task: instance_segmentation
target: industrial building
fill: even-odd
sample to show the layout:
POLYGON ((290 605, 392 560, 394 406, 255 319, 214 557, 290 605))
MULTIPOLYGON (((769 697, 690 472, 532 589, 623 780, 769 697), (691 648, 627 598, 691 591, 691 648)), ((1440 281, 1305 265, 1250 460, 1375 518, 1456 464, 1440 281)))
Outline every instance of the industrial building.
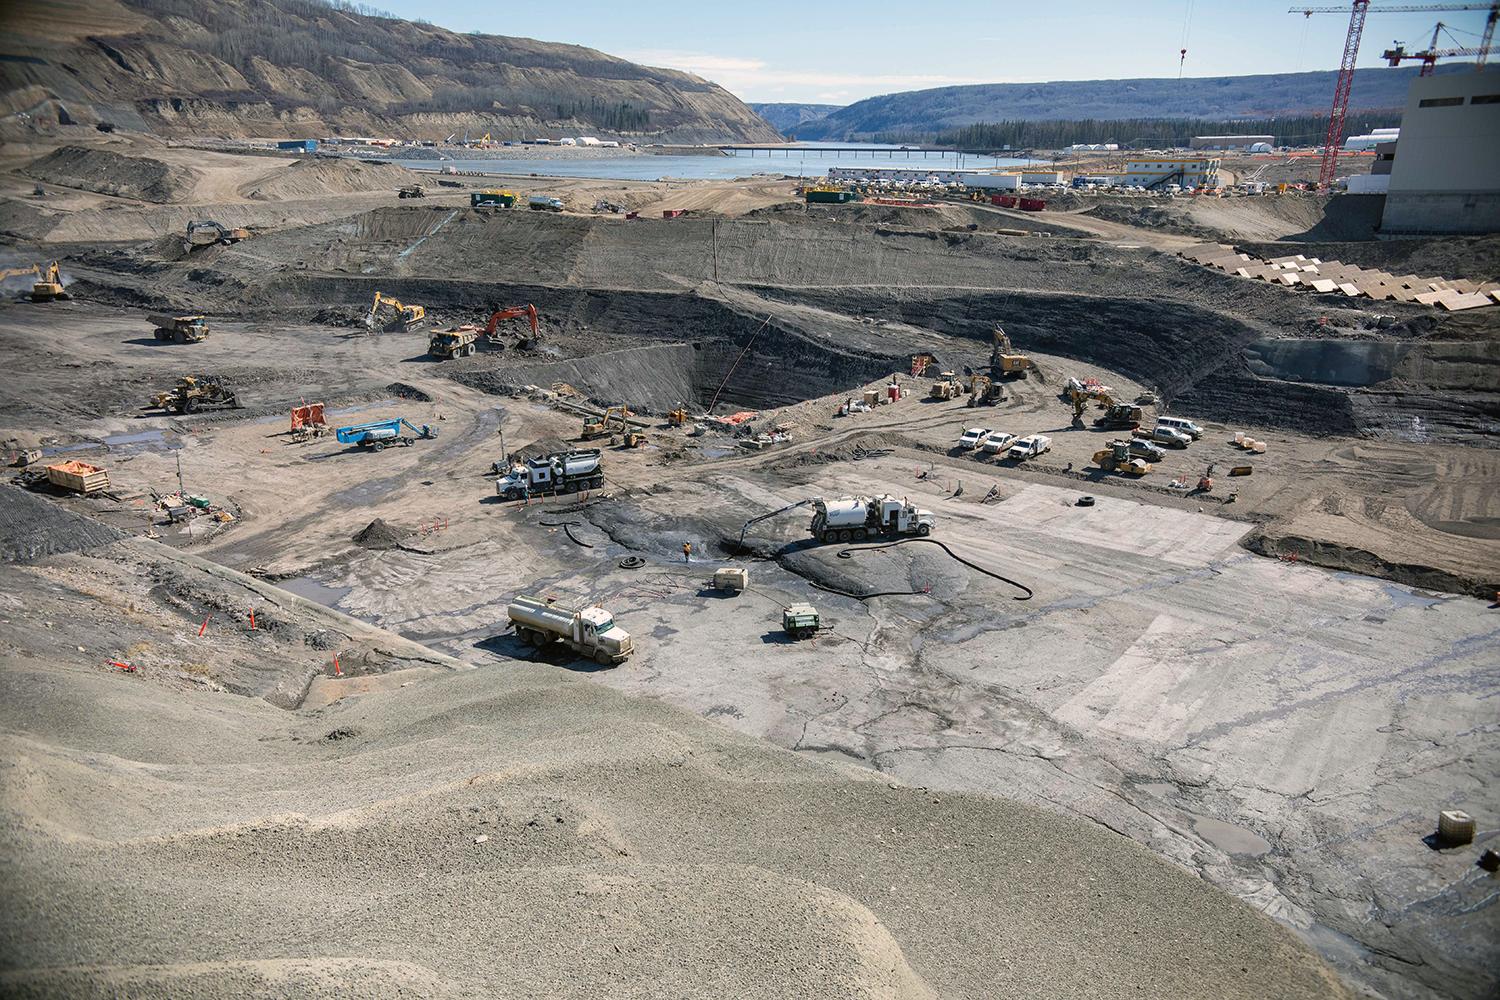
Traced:
POLYGON ((1343 147, 1345 151, 1366 151, 1371 150, 1382 143, 1394 141, 1400 137, 1400 127, 1376 129, 1365 135, 1348 136, 1343 147))
POLYGON ((1388 193, 1397 142, 1393 140, 1374 146, 1375 158, 1370 174, 1366 175, 1352 175, 1347 178, 1346 189, 1349 194, 1384 194, 1388 193))
POLYGON ((1193 136, 1190 141, 1190 149, 1233 150, 1249 150, 1256 145, 1273 146, 1275 139, 1273 135, 1230 135, 1226 136, 1193 136))
POLYGON ((1218 183, 1218 170, 1221 162, 1219 158, 1203 157, 1140 157, 1126 159, 1124 172, 1120 174, 1116 183, 1126 186, 1155 187, 1167 184, 1176 184, 1191 188, 1216 187, 1218 183))
POLYGON ((1500 232, 1500 70, 1461 72, 1413 79, 1391 168, 1389 186, 1381 224, 1381 234, 1470 234, 1500 232))

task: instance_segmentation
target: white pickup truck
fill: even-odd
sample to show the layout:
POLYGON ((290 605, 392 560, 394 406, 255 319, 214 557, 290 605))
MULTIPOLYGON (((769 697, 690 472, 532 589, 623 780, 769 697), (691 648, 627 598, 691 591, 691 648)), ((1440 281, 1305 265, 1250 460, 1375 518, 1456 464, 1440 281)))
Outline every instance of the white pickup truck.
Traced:
POLYGON ((1037 434, 1024 437, 1014 442, 1007 453, 1009 460, 1019 461, 1034 457, 1050 450, 1051 440, 1049 436, 1037 434))

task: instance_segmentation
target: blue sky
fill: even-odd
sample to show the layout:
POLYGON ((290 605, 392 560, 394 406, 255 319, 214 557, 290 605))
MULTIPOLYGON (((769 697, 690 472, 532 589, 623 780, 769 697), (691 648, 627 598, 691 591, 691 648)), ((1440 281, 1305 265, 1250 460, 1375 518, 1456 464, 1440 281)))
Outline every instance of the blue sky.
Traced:
MULTIPOLYGON (((943 4, 865 0, 850 4, 791 2, 718 3, 713 0, 640 0, 497 3, 487 0, 371 0, 379 8, 460 31, 474 30, 584 45, 642 63, 688 70, 719 83, 746 101, 844 103, 879 94, 955 84, 1178 76, 1180 48, 1188 48, 1183 76, 1246 75, 1336 68, 1342 51, 1348 16, 1287 14, 1297 0, 1039 0, 988 3, 965 0, 943 4)), ((1477 12, 1371 15, 1366 25, 1359 66, 1384 66, 1379 54, 1398 38, 1411 49, 1424 48, 1439 17, 1452 26, 1464 44, 1475 44, 1486 15, 1477 12)), ((1347 0, 1315 0, 1314 5, 1349 7, 1347 0)))

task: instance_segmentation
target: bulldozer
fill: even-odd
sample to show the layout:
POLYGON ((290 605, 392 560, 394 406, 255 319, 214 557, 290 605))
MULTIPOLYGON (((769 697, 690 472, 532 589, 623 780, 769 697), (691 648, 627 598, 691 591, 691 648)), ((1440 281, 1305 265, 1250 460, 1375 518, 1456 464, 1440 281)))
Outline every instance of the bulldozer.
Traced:
POLYGON ((150 320, 155 326, 154 335, 156 340, 181 344, 201 342, 209 337, 210 329, 206 316, 200 315, 176 316, 160 314, 150 316, 150 320))
POLYGON ((669 427, 681 427, 686 425, 688 421, 688 410, 684 407, 679 407, 672 410, 667 413, 667 423, 669 427))
POLYGON ((1094 420, 1094 425, 1102 429, 1133 429, 1139 426, 1144 418, 1141 406, 1114 402, 1108 395, 1101 395, 1100 402, 1105 408, 1105 413, 1094 420))
POLYGON ((1036 365, 1028 356, 1016 352, 1008 335, 998 323, 993 332, 993 341, 990 362, 991 377, 996 381, 1006 378, 1026 378, 1030 371, 1036 370, 1036 365))
POLYGON ((929 398, 935 400, 947 400, 956 399, 965 392, 964 387, 953 371, 945 371, 939 374, 938 380, 934 382, 929 391, 929 398))
POLYGON ((426 323, 425 307, 418 305, 406 305, 396 298, 376 290, 371 308, 366 317, 365 324, 368 329, 374 330, 378 329, 388 332, 411 332, 426 323))
POLYGON ((628 408, 622 405, 607 408, 603 415, 584 417, 581 439, 586 440, 610 435, 615 428, 622 433, 630 433, 628 418, 632 415, 628 408))
POLYGON ((1154 466, 1141 458, 1135 458, 1131 456, 1128 443, 1123 441, 1113 441, 1105 448, 1093 454, 1092 459, 1094 464, 1105 471, 1138 476, 1145 475, 1153 471, 1154 466))
POLYGON ((171 390, 157 393, 148 401, 148 406, 180 414, 191 414, 199 411, 233 409, 240 408, 236 393, 216 379, 206 377, 182 376, 171 390))

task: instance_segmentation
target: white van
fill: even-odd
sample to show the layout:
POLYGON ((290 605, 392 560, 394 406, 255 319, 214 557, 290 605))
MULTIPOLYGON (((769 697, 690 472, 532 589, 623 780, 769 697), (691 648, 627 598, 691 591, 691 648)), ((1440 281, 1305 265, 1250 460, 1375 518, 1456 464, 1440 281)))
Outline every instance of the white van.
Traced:
POLYGON ((1204 430, 1191 420, 1185 418, 1166 416, 1158 416, 1157 421, 1157 427, 1167 427, 1180 432, 1195 440, 1201 439, 1204 430))

